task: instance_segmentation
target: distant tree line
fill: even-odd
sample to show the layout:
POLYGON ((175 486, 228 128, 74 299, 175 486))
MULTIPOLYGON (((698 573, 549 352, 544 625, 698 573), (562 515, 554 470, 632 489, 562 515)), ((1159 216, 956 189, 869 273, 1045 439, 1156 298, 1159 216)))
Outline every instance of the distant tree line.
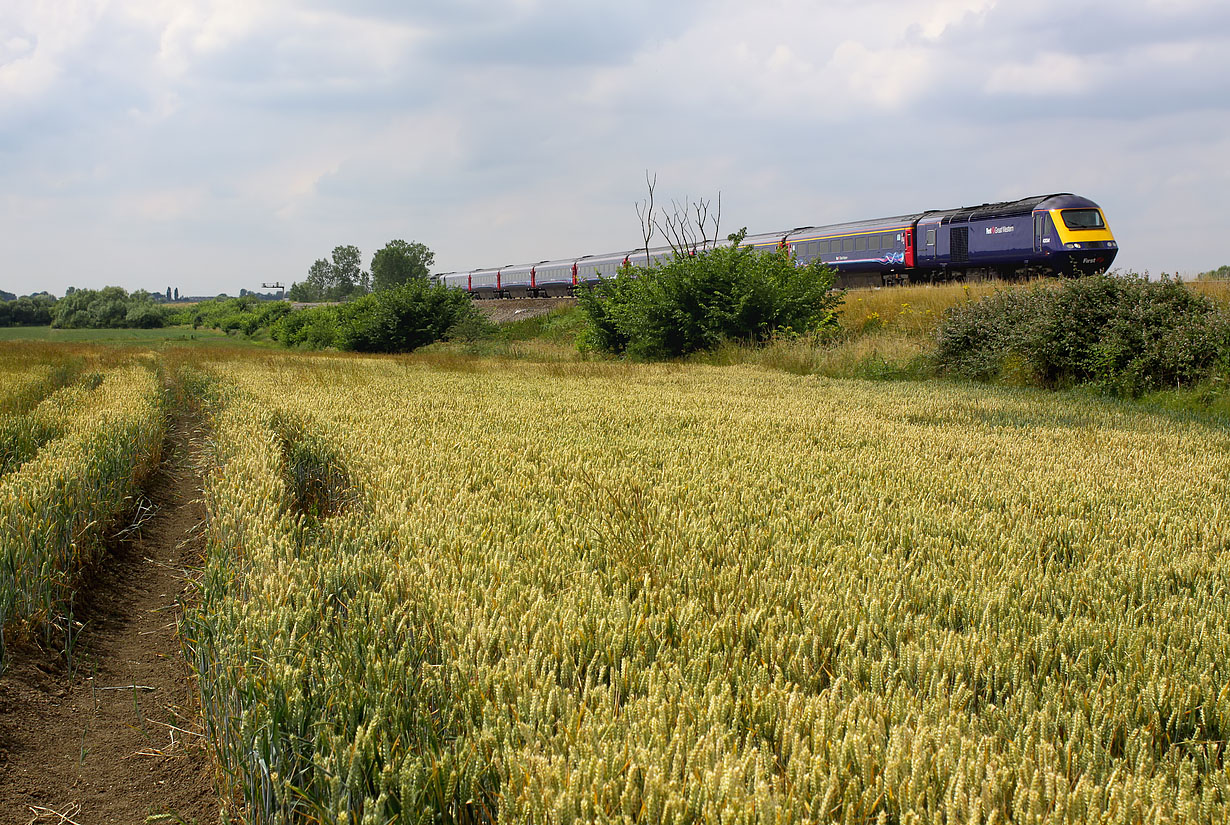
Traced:
POLYGON ((112 286, 97 290, 69 288, 64 298, 58 299, 46 292, 0 301, 0 326, 50 326, 60 328, 150 328, 165 326, 168 310, 156 302, 154 296, 142 290, 130 293, 119 287, 112 286))
POLYGON ((72 289, 54 305, 51 323, 53 327, 69 329, 80 328, 156 328, 166 325, 167 309, 156 302, 152 294, 141 289, 130 293, 117 286, 109 286, 100 290, 84 289, 72 289))
POLYGON ((443 339, 468 337, 488 331, 491 326, 465 293, 433 282, 429 276, 435 255, 422 243, 393 240, 373 255, 369 273, 361 270, 361 253, 356 246, 337 246, 329 259, 319 259, 310 266, 306 280, 293 284, 286 294, 289 301, 336 304, 293 311, 287 302, 261 302, 252 293, 237 299, 208 300, 180 310, 171 317, 174 323, 219 329, 226 332, 256 337, 263 336, 288 347, 380 353, 407 352, 443 339))
POLYGON ((399 240, 390 241, 373 255, 369 271, 362 270, 362 256, 358 247, 351 245, 335 246, 330 259, 318 259, 309 267, 306 279, 293 284, 287 292, 287 299, 298 302, 341 302, 402 285, 414 279, 428 280, 434 260, 434 253, 422 243, 399 240))
POLYGON ((46 326, 52 322, 52 309, 56 302, 56 298, 48 293, 40 293, 19 297, 11 293, 0 292, 0 327, 21 326, 46 326))
MULTIPOLYGON (((130 293, 118 286, 109 286, 99 290, 70 288, 61 300, 46 292, 21 297, 0 289, 0 326, 51 326, 61 328, 152 328, 182 324, 255 334, 258 330, 270 328, 290 310, 282 295, 241 290, 238 300, 221 294, 212 300, 181 296, 178 288, 167 287, 165 292, 151 293, 141 289, 130 293), (167 307, 168 302, 193 301, 191 308, 167 307), (260 307, 264 301, 275 306, 260 307)), ((294 302, 346 302, 416 282, 428 285, 435 254, 422 243, 392 240, 373 255, 369 272, 363 270, 360 250, 351 244, 335 247, 330 259, 318 259, 309 268, 306 280, 293 284, 284 297, 294 302)))

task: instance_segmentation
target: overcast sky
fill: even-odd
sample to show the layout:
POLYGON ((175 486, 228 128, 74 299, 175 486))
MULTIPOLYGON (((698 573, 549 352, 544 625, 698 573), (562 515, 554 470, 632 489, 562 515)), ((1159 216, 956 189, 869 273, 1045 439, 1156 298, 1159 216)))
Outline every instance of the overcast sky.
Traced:
POLYGON ((0 289, 21 293, 109 285, 208 295, 303 279, 311 263, 341 244, 359 245, 365 259, 392 238, 421 241, 434 250, 440 272, 635 247, 641 239, 634 203, 645 195, 645 170, 658 174, 658 199, 722 195, 722 233, 745 227, 757 232, 1070 191, 1098 201, 1120 243, 1123 269, 1191 274, 1230 262, 1230 4, 1222 0, 866 0, 725 2, 694 0, 417 0, 5 0, 0 6, 0 289))

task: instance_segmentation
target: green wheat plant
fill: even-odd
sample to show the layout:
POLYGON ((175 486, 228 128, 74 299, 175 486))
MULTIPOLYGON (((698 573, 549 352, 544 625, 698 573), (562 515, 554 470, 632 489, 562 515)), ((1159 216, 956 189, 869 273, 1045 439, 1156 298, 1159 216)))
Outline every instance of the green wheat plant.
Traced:
POLYGON ((1225 757, 1230 729, 1230 434, 1106 401, 999 388, 829 380, 742 367, 592 363, 548 364, 283 356, 215 361, 210 468, 205 486, 207 561, 184 632, 232 813, 254 823, 519 822, 1162 823, 1227 821, 1230 781, 1225 757), (306 468, 330 468, 315 475, 335 507, 303 507, 294 487, 306 468))
POLYGON ((0 432, 16 432, 19 437, 10 442, 22 450, 0 478, 0 661, 4 661, 4 634, 39 633, 49 643, 59 627, 71 627, 64 614, 71 602, 78 574, 95 558, 103 532, 126 511, 142 477, 158 462, 166 421, 154 372, 146 366, 136 363, 112 369, 90 380, 55 391, 23 415, 24 428, 6 431, 0 420, 0 432))

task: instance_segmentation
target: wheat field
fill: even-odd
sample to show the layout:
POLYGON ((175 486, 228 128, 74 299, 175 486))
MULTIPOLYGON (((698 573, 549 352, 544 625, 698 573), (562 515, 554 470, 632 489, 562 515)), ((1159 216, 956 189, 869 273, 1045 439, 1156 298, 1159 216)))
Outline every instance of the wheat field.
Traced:
POLYGON ((6 636, 41 636, 44 642, 70 646, 75 632, 71 606, 79 574, 96 559, 104 535, 131 510, 141 482, 159 461, 166 424, 156 365, 149 357, 117 358, 114 354, 88 359, 61 350, 19 347, 0 350, 0 373, 6 380, 0 395, 0 671, 6 656, 6 636))
POLYGON ((214 360, 200 367, 211 397, 212 467, 206 489, 208 561, 185 633, 228 798, 252 822, 1108 822, 1225 822, 1230 784, 1224 759, 1230 721, 1227 432, 1101 401, 983 387, 828 380, 738 367, 585 363, 532 365, 456 358, 378 359, 280 356, 214 360))

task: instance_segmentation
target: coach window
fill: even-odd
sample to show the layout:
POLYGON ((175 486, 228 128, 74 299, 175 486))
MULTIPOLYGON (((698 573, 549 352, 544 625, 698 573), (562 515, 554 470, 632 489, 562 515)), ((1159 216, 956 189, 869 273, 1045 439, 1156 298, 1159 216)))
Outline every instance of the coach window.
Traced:
POLYGON ((936 243, 936 235, 937 231, 934 229, 928 229, 926 232, 926 246, 934 246, 936 243))
POLYGON ((867 238, 864 236, 859 236, 854 239, 855 243, 854 247, 855 251, 867 251, 867 238))
POLYGON ((851 237, 847 237, 842 240, 842 252, 849 252, 854 250, 854 239, 851 237))
POLYGON ((822 255, 829 254, 829 241, 818 241, 818 254, 822 255))
POLYGON ((896 245, 896 236, 890 233, 882 236, 882 248, 887 249, 893 249, 896 245))
POLYGON ((878 251, 880 248, 880 239, 879 235, 873 235, 868 238, 868 249, 871 251, 878 251))

